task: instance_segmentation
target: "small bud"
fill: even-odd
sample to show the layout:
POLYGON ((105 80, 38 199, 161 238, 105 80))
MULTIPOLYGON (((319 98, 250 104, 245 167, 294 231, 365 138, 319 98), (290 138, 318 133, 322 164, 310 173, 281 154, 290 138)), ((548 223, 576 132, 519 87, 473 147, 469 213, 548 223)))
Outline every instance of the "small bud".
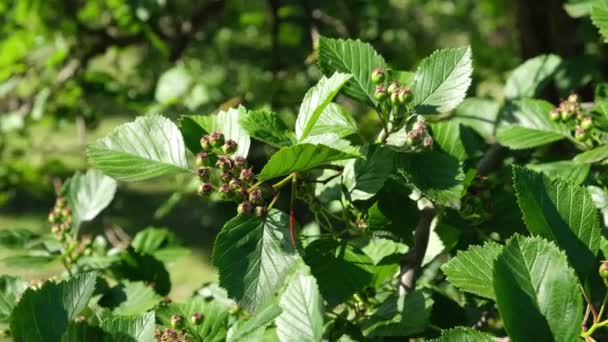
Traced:
POLYGON ((575 139, 582 142, 582 141, 586 140, 587 136, 587 134, 585 130, 582 127, 578 126, 575 129, 575 139))
POLYGON ((197 170, 197 174, 200 180, 204 182, 207 182, 210 178, 211 171, 210 168, 206 167, 199 167, 197 170))
POLYGON ((424 120, 420 120, 420 121, 415 122, 412 127, 412 130, 419 132, 423 132, 426 130, 427 126, 425 121, 424 120))
POLYGON ((561 117, 562 121, 568 121, 571 117, 572 119, 573 113, 571 111, 563 109, 561 109, 561 117))
POLYGON ((239 201, 243 201, 248 199, 249 197, 249 193, 247 190, 247 189, 241 187, 234 190, 234 196, 235 200, 239 201))
POLYGON ((220 174, 220 178, 221 178, 223 182, 228 183, 233 179, 233 174, 229 171, 224 171, 220 174))
POLYGON ((251 203, 247 201, 243 201, 245 202, 242 202, 238 205, 237 210, 238 214, 243 215, 249 215, 252 213, 253 207, 251 203))
POLYGON ((57 223, 58 219, 58 218, 53 211, 51 211, 48 216, 48 221, 51 223, 57 223))
POLYGON ((232 162, 229 157, 223 156, 218 156, 218 158, 216 164, 216 165, 220 170, 225 171, 229 171, 232 167, 232 162))
POLYGON ((182 327, 183 325, 183 318, 181 315, 175 314, 170 317, 170 324, 173 329, 178 329, 182 327))
POLYGON ((242 182, 238 179, 234 178, 230 180, 229 183, 228 183, 231 188, 231 189, 236 190, 242 187, 242 182))
POLYGON ((587 116, 582 119, 580 125, 584 130, 588 130, 588 129, 592 128, 593 124, 592 117, 587 116))
POLYGON ((58 197, 56 200, 55 206, 59 208, 64 208, 67 204, 67 202, 65 198, 63 197, 58 197))
POLYGON ((57 236, 61 234, 61 227, 60 229, 59 225, 55 224, 51 227, 51 232, 55 235, 57 236))
POLYGON ((192 325, 200 325, 204 317, 203 313, 197 312, 191 316, 190 321, 192 325))
POLYGON ((549 115, 551 120, 554 121, 558 121, 562 118, 561 117, 559 110, 557 108, 553 108, 550 112, 549 115))
POLYGON ((234 167, 238 169, 242 169, 247 166, 247 162, 245 158, 242 156, 237 156, 235 157, 234 158, 234 167))
POLYGON ((213 148, 209 140, 209 136, 207 135, 205 136, 203 136, 200 140, 200 144, 202 149, 207 152, 211 152, 213 148))
POLYGON ((375 87, 374 97, 375 99, 380 102, 384 101, 387 98, 388 94, 385 87, 383 85, 379 85, 375 87))
POLYGON ((403 87, 398 93, 398 98, 400 103, 403 104, 408 103, 411 97, 411 88, 407 87, 403 87))
POLYGON ((268 208, 265 206, 257 206, 255 209, 255 216, 259 218, 264 218, 267 216, 268 212, 268 208))
POLYGON ((249 200, 252 204, 257 205, 261 205, 263 202, 263 194, 261 190, 259 189, 253 189, 249 194, 249 200))
POLYGON ((71 217, 71 209, 67 207, 61 210, 61 214, 64 218, 71 217))
POLYGON ((206 182, 202 183, 201 183, 198 190, 199 195, 206 196, 208 196, 213 192, 214 188, 213 184, 206 182))
POLYGON ((209 141, 212 147, 216 148, 220 148, 225 142, 225 139, 223 134, 219 132, 214 132, 209 135, 209 141))
POLYGON ((392 94, 396 92, 400 87, 400 83, 397 81, 392 81, 389 85, 387 89, 388 94, 392 94))
POLYGON ((569 95, 567 101, 571 103, 577 103, 578 101, 578 95, 574 93, 573 93, 569 95))
POLYGON ((251 168, 247 168, 242 170, 241 171, 239 177, 240 180, 245 183, 252 181, 254 176, 253 172, 251 168))
POLYGON ((426 148, 432 148, 433 144, 433 140, 431 136, 426 136, 423 140, 423 146, 426 148))
POLYGON ((205 166, 209 166, 211 165, 211 161, 210 154, 207 152, 201 152, 197 154, 195 161, 196 165, 200 167, 205 166))
POLYGON ((390 96, 390 100, 393 105, 398 105, 400 104, 399 97, 399 91, 394 91, 390 96))
POLYGON ((384 81, 385 77, 385 70, 382 68, 377 68, 372 71, 371 78, 373 83, 378 84, 382 83, 384 81))
POLYGON ((229 199, 231 195, 232 191, 232 190, 229 184, 225 183, 224 183, 219 187, 218 192, 219 194, 222 199, 229 199))
POLYGON ((230 139, 226 141, 222 147, 222 151, 227 155, 230 155, 237 151, 238 145, 235 140, 230 139))

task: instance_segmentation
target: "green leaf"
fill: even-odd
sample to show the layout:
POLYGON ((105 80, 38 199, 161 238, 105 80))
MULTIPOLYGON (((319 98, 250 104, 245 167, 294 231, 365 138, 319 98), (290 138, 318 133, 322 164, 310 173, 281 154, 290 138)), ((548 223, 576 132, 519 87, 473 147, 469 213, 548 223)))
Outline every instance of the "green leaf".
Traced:
POLYGON ((29 254, 19 255, 15 255, 7 257, 1 259, 8 267, 15 268, 41 268, 48 267, 50 264, 59 260, 56 256, 51 255, 47 252, 37 252, 30 252, 29 254))
POLYGON ((511 99, 525 97, 533 97, 537 95, 553 76, 560 66, 562 61, 560 57, 556 55, 551 54, 549 55, 540 55, 528 60, 516 68, 509 77, 506 83, 504 92, 506 98, 511 99))
POLYGON ((514 167, 514 187, 517 193, 518 203, 522 212, 526 226, 531 233, 556 242, 566 253, 570 262, 583 280, 591 272, 595 271, 595 256, 599 248, 599 239, 601 234, 595 206, 591 197, 585 188, 564 180, 552 179, 542 174, 519 167, 514 167))
POLYGON ((605 189, 595 186, 587 186, 586 188, 593 200, 595 205, 602 215, 602 221, 604 226, 608 226, 608 193, 605 189))
POLYGON ((507 103, 503 108, 500 119, 500 124, 496 136, 499 143, 512 149, 524 149, 536 147, 548 144, 566 138, 570 138, 570 131, 564 123, 551 121, 549 117, 549 113, 554 106, 544 100, 526 99, 522 99, 507 103))
POLYGON ((349 241, 351 243, 362 251, 372 260, 374 265, 380 264, 384 258, 396 254, 404 255, 408 250, 408 246, 402 243, 394 241, 390 239, 363 236, 349 241))
POLYGON ((364 148, 365 159, 357 159, 348 161, 344 169, 343 174, 344 179, 343 182, 350 194, 351 200, 366 200, 374 196, 383 187, 386 180, 392 172, 394 163, 395 154, 391 149, 384 145, 369 145, 364 148))
POLYGON ((294 133, 290 131, 286 124, 284 123, 276 113, 264 111, 249 111, 239 119, 240 124, 247 132, 250 136, 254 138, 276 147, 283 147, 295 144, 296 140, 294 133))
POLYGON ((384 301, 378 309, 368 318, 362 322, 362 331, 365 337, 371 337, 390 336, 397 337, 408 336, 420 333, 424 331, 430 323, 431 309, 433 302, 430 296, 426 292, 418 291, 414 291, 404 296, 392 295, 384 301))
POLYGON ((603 0, 599 0, 594 2, 591 9, 591 18, 592 22, 599 30, 604 39, 604 41, 608 41, 608 1, 603 0))
POLYGON ((163 296, 167 296, 171 289, 171 283, 169 274, 163 263, 151 255, 137 253, 131 246, 120 254, 118 260, 111 265, 110 271, 119 279, 123 278, 134 281, 143 281, 147 284, 152 286, 157 293, 163 296))
POLYGON ((321 144, 317 145, 308 143, 303 143, 282 148, 273 155, 264 167, 258 176, 258 180, 263 181, 278 177, 287 175, 291 173, 304 171, 327 164, 334 161, 349 159, 356 157, 356 155, 340 151, 321 144))
POLYGON ((137 253, 152 255, 157 259, 165 263, 172 262, 179 258, 189 254, 190 250, 181 245, 174 233, 171 232, 164 228, 149 227, 137 233, 131 242, 131 245, 137 253))
POLYGON ((151 287, 147 286, 142 282, 133 282, 125 281, 108 290, 98 302, 100 306, 107 307, 113 310, 113 313, 119 315, 135 315, 142 314, 154 308, 163 298, 154 291, 151 287))
POLYGON ((446 275, 449 282, 463 291, 469 292, 490 299, 494 299, 493 276, 493 267, 494 261, 502 251, 502 246, 493 242, 487 242, 482 246, 471 246, 465 251, 461 251, 453 258, 441 267, 442 270, 446 275))
POLYGON ((431 342, 493 342, 495 341, 494 337, 488 334, 466 327, 457 327, 449 330, 443 331, 441 337, 431 340, 431 342))
POLYGON ((537 164, 527 164, 526 167, 535 171, 544 173, 550 177, 568 180, 573 183, 579 185, 585 181, 589 173, 591 165, 565 160, 561 161, 537 164))
POLYGON ((23 249, 27 247, 29 243, 39 238, 39 235, 27 229, 21 228, 14 228, 12 229, 6 229, 0 230, 0 246, 4 248, 11 249, 23 249))
POLYGON ((412 87, 413 98, 411 103, 414 107, 414 111, 419 114, 428 114, 445 113, 455 108, 462 102, 471 83, 472 66, 471 51, 470 47, 464 48, 455 48, 439 50, 436 51, 428 57, 422 60, 416 72, 412 87))
POLYGON ((488 142, 494 142, 496 125, 500 109, 500 105, 496 100, 483 98, 466 98, 456 109, 451 119, 451 121, 457 122, 473 129, 479 134, 488 142))
POLYGON ((432 201, 440 205, 456 208, 460 208, 460 199, 464 191, 464 186, 463 182, 465 177, 460 164, 456 159, 442 152, 435 150, 419 153, 401 153, 398 159, 397 174, 397 180, 405 185, 413 187, 418 190, 425 196, 432 201))
POLYGON ((139 316, 116 316, 102 321, 100 326, 102 330, 112 335, 112 341, 119 342, 154 342, 155 318, 155 312, 149 312, 139 316))
POLYGON ((168 305, 157 308, 157 317, 158 323, 166 326, 170 326, 170 317, 175 314, 181 315, 184 319, 184 328, 191 336, 196 337, 194 341, 215 342, 225 341, 228 327, 228 309, 216 300, 207 301, 203 298, 199 296, 195 296, 184 303, 172 303, 168 305), (197 325, 193 325, 190 321, 190 319, 194 313, 202 313, 204 318, 201 324, 197 325))
POLYGON ((569 266, 565 255, 553 244, 539 237, 525 238, 516 234, 506 245, 494 264, 494 290, 499 311, 505 327, 512 340, 517 341, 573 341, 578 340, 583 313, 583 300, 575 273, 569 266))
POLYGON ((312 135, 308 136, 307 138, 298 143, 298 145, 306 144, 321 145, 325 145, 326 147, 352 155, 354 157, 360 156, 359 147, 353 146, 351 144, 348 140, 340 138, 337 134, 333 133, 324 133, 326 134, 312 135))
POLYGON ((15 340, 22 340, 30 342, 46 341, 51 342, 60 341, 69 324, 86 306, 95 288, 97 274, 93 272, 79 274, 59 283, 47 282, 39 289, 35 290, 31 288, 26 290, 13 311, 10 326, 11 332, 15 340))
POLYGON ((18 300, 21 296, 23 292, 28 288, 28 283, 18 278, 7 275, 0 275, 0 323, 9 322, 10 320, 11 314, 18 300))
POLYGON ((460 161, 465 161, 473 155, 475 151, 476 143, 474 134, 471 129, 460 124, 454 121, 443 121, 432 124, 432 135, 434 140, 443 151, 460 161))
POLYGON ((138 181, 181 172, 190 172, 186 159, 183 138, 177 127, 167 118, 157 115, 140 116, 133 122, 124 124, 117 127, 106 137, 87 147, 87 155, 90 163, 107 175, 122 181, 138 181))
POLYGON ((159 77, 155 92, 155 98, 157 102, 164 104, 174 104, 180 97, 184 96, 191 86, 192 78, 189 73, 183 65, 178 65, 166 71, 159 77))
POLYGON ((232 333, 227 340, 230 342, 233 341, 242 341, 247 338, 255 341, 256 334, 264 331, 267 325, 273 322, 282 312, 281 307, 274 303, 273 303, 261 309, 251 318, 244 321, 240 321, 235 325, 232 326, 232 333))
POLYGON ((235 299, 248 310, 253 311, 269 302, 282 285, 286 276, 299 259, 297 252, 292 245, 289 236, 289 216, 277 210, 271 210, 268 216, 264 219, 248 216, 240 215, 227 222, 222 229, 216 240, 213 252, 213 262, 218 267, 219 273, 220 285, 226 289, 230 297, 235 299))
POLYGON ((117 187, 117 183, 113 178, 106 176, 98 170, 90 169, 84 174, 77 172, 67 181, 64 187, 64 192, 67 197, 71 209, 73 214, 73 223, 77 226, 82 222, 89 221, 95 218, 102 210, 108 206, 114 197, 117 187))
POLYGON ((323 318, 324 308, 323 301, 317 287, 317 283, 314 277, 307 275, 299 274, 294 279, 290 280, 289 285, 281 297, 280 304, 283 311, 276 320, 277 329, 277 333, 281 342, 310 342, 321 341, 323 332, 323 318))
POLYGON ((320 135, 329 133, 337 135, 339 137, 344 137, 357 133, 357 125, 351 113, 341 105, 336 103, 329 103, 313 126, 310 132, 310 136, 320 135))
POLYGON ((376 101, 373 96, 375 85, 371 79, 371 74, 374 69, 379 68, 385 68, 386 64, 382 56, 377 53, 372 46, 359 40, 350 40, 332 39, 324 37, 320 37, 319 42, 319 66, 325 75, 330 75, 337 71, 347 73, 353 75, 352 79, 348 81, 344 88, 344 93, 348 96, 360 102, 367 104, 372 107, 376 107, 376 101))
POLYGON ((358 290, 362 289, 373 281, 373 263, 370 258, 352 244, 331 239, 326 238, 316 240, 306 246, 304 259, 306 263, 310 268, 313 275, 317 280, 320 291, 323 297, 328 303, 331 308, 343 302, 351 296, 358 290))
POLYGON ((336 72, 330 78, 322 77, 315 86, 308 90, 303 99, 297 118, 295 126, 296 137, 300 141, 304 139, 310 135, 312 130, 322 113, 344 85, 352 76, 347 74, 336 72))
POLYGON ((593 163, 597 162, 602 161, 608 158, 608 145, 602 145, 590 150, 584 152, 577 155, 573 160, 574 162, 581 163, 593 163))

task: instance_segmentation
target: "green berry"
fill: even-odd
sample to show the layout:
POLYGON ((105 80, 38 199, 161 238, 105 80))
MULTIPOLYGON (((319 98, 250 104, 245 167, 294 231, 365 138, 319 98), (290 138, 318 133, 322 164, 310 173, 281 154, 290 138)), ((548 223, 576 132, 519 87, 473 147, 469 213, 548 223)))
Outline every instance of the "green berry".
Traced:
POLYGON ((202 183, 201 183, 198 190, 198 194, 204 196, 208 196, 213 192, 214 188, 213 184, 206 182, 202 183))
POLYGON ((588 130, 588 129, 592 128, 593 124, 592 117, 587 116, 582 119, 580 125, 584 130, 588 130))
POLYGON ((212 147, 216 148, 220 148, 225 142, 225 139, 223 134, 219 132, 214 132, 209 135, 209 141, 212 147))
POLYGON ((407 87, 403 87, 398 93, 398 98, 400 103, 403 104, 407 103, 410 100, 411 96, 411 88, 407 87))
POLYGON ((375 87, 374 97, 375 99, 380 102, 384 101, 387 98, 388 94, 385 87, 383 85, 379 85, 375 87))
POLYGON ((225 183, 219 187, 218 192, 220 196, 220 198, 225 199, 230 199, 232 192, 232 190, 229 184, 225 183))
POLYGON ((378 84, 383 83, 383 82, 385 78, 385 70, 382 68, 377 68, 372 71, 371 77, 372 81, 374 84, 378 84))
POLYGON ((253 189, 249 194, 249 200, 252 204, 257 205, 261 205, 263 202, 263 194, 261 190, 259 189, 253 189))
POLYGON ((199 167, 197 170, 197 174, 200 180, 204 182, 206 182, 210 179, 211 171, 209 167, 199 167))
POLYGON ((64 208, 67 204, 67 202, 65 198, 63 197, 58 197, 56 200, 55 206, 59 208, 64 208))
POLYGON ((605 261, 602 261, 600 266, 599 269, 599 275, 604 279, 608 279, 608 261, 604 260, 605 261))
POLYGON ((574 93, 573 93, 571 94, 570 94, 567 100, 568 102, 573 103, 577 103, 578 101, 578 95, 574 93))
POLYGON ((202 149, 207 152, 211 152, 213 148, 209 140, 209 136, 207 135, 205 136, 203 136, 200 140, 200 144, 202 149))
POLYGON ((230 139, 223 144, 222 149, 223 153, 227 155, 230 155, 237 151, 238 145, 234 140, 230 139))
POLYGON ((204 316, 202 313, 198 312, 196 312, 191 316, 190 321, 192 325, 199 325, 202 323, 204 316))
POLYGON ((398 105, 400 104, 399 97, 399 91, 395 91, 397 92, 393 92, 390 96, 390 100, 393 105, 398 105))
POLYGON ((558 121, 562 118, 561 117, 559 110, 556 108, 555 108, 551 110, 549 114, 551 120, 554 121, 558 121))
POLYGON ((51 223, 57 223, 58 219, 58 218, 53 211, 51 211, 48 216, 48 221, 51 223))
POLYGON ((572 119, 573 113, 571 111, 562 109, 561 112, 561 117, 562 121, 568 121, 571 117, 572 119))
POLYGON ((242 187, 242 182, 238 179, 234 178, 230 180, 229 183, 228 183, 231 188, 231 189, 236 190, 242 187))
POLYGON ((211 164, 211 157, 209 153, 207 152, 202 152, 198 153, 195 159, 195 161, 196 165, 200 167, 205 166, 210 166, 211 164))
POLYGON ((578 126, 577 126, 575 130, 575 138, 576 140, 581 142, 587 139, 587 133, 582 127, 578 126))
POLYGON ((398 91, 400 87, 400 83, 397 81, 392 81, 389 85, 387 89, 388 94, 392 94, 398 91))
POLYGON ((267 216, 268 212, 268 208, 265 206, 257 206, 255 209, 255 216, 259 218, 264 218, 267 216))
POLYGON ((216 165, 220 170, 225 171, 229 171, 232 167, 232 163, 231 159, 225 156, 218 156, 218 158, 216 164, 216 165))
POLYGON ((170 324, 173 329, 180 329, 183 325, 183 318, 181 315, 175 314, 170 317, 170 324))
POLYGON ((245 202, 242 202, 238 205, 237 210, 238 214, 243 215, 249 215, 252 213, 253 207, 251 203, 247 201, 243 201, 245 202))

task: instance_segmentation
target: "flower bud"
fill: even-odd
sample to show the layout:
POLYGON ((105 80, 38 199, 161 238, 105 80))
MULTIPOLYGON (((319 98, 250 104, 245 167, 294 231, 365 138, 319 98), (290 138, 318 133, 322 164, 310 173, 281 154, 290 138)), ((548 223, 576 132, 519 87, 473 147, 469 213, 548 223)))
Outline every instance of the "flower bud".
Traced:
POLYGON ((203 151, 210 152, 212 151, 213 147, 210 142, 209 140, 209 136, 207 134, 200 139, 200 144, 203 151))
POLYGON ((381 84, 375 87, 374 97, 377 101, 381 102, 385 100, 387 98, 388 94, 385 87, 381 84))
POLYGON ((588 116, 582 119, 580 125, 584 130, 588 130, 588 129, 592 128, 593 124, 592 117, 588 116))
POLYGON ((551 120, 554 121, 558 121, 562 118, 561 117, 559 110, 557 108, 553 108, 550 112, 549 115, 551 120))
POLYGON ((388 94, 392 94, 396 92, 400 87, 400 83, 399 82, 394 80, 393 82, 392 80, 387 89, 388 94))
POLYGON ((255 216, 259 218, 264 218, 267 216, 268 212, 268 208, 265 206, 257 206, 255 209, 255 216))
POLYGON ((170 324, 173 329, 180 329, 183 325, 183 318, 181 315, 175 314, 170 317, 170 324))
POLYGON ((247 166, 247 162, 245 158, 242 156, 237 156, 235 157, 234 158, 234 167, 238 169, 242 169, 247 166))
POLYGON ((202 183, 201 183, 198 190, 199 195, 206 196, 208 196, 213 192, 214 188, 213 184, 206 182, 202 183))
POLYGON ((204 317, 203 313, 197 312, 191 316, 190 321, 192 325, 200 325, 204 317))
POLYGON ((229 139, 223 144, 222 149, 223 153, 227 154, 225 155, 230 155, 237 151, 238 145, 235 140, 229 139))
POLYGON ((209 135, 209 141, 212 147, 216 148, 220 148, 225 142, 225 139, 223 134, 219 132, 214 132, 209 135))
POLYGON ((197 174, 200 180, 204 182, 207 182, 210 178, 211 171, 209 167, 199 167, 197 170, 197 174))
POLYGON ((232 163, 231 159, 225 156, 218 156, 218 158, 216 164, 216 165, 220 170, 225 171, 229 171, 232 167, 232 163))
POLYGON ((247 201, 243 201, 245 202, 242 202, 238 205, 237 210, 238 214, 243 215, 249 215, 252 213, 253 207, 251 203, 247 201))
POLYGON ((210 166, 211 164, 211 157, 209 153, 207 152, 201 152, 197 154, 195 161, 196 165, 200 167, 205 166, 210 166))
POLYGON ((251 168, 247 168, 242 170, 241 171, 239 177, 240 180, 245 183, 252 181, 254 176, 253 172, 251 168))
POLYGON ((373 70, 371 76, 372 82, 376 84, 379 84, 383 82, 385 78, 385 70, 382 68, 377 68, 373 70))
POLYGON ((575 129, 575 139, 582 142, 582 141, 586 140, 587 136, 587 133, 582 127, 578 126, 575 129))
POLYGON ((261 205, 263 202, 263 195, 261 190, 259 189, 253 189, 249 194, 249 200, 252 204, 257 205, 261 205))

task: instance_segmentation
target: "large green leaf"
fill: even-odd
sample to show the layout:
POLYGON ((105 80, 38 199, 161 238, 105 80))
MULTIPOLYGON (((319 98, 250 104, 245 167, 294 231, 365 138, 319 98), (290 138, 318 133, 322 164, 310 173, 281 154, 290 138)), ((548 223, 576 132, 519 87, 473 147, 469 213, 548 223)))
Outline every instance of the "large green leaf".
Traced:
POLYGON ((310 132, 310 136, 326 134, 334 134, 340 137, 345 137, 357 132, 357 125, 351 113, 342 105, 335 103, 329 103, 313 126, 310 132))
POLYGON ((397 170, 397 180, 402 183, 408 186, 414 187, 431 200, 438 204, 455 208, 459 208, 460 204, 460 199, 464 190, 464 186, 463 182, 465 177, 460 164, 456 159, 442 152, 435 150, 419 153, 404 153, 399 155, 397 170))
POLYGON ((273 322, 282 312, 281 307, 275 303, 271 303, 257 312, 254 316, 247 320, 238 322, 232 326, 231 333, 226 341, 230 342, 234 341, 234 342, 246 340, 255 341, 259 334, 263 333, 266 329, 266 326, 273 322))
POLYGON ((440 337, 436 339, 431 340, 431 342, 493 342, 495 341, 494 337, 488 334, 466 327, 457 327, 452 329, 444 331, 440 337))
POLYGON ((431 309, 433 302, 429 294, 419 291, 415 291, 403 296, 393 295, 386 299, 376 311, 367 319, 362 322, 362 326, 363 334, 368 337, 372 337, 389 336, 400 337, 413 335, 424 331, 430 323, 431 309))
POLYGON ((383 187, 386 180, 393 171, 395 152, 386 146, 382 145, 368 145, 364 150, 365 159, 350 160, 346 165, 343 173, 344 177, 343 182, 350 194, 352 200, 366 200, 374 196, 383 187))
POLYGON ((18 278, 7 275, 0 275, 0 323, 9 322, 11 315, 12 311, 21 295, 28 287, 28 283, 18 278))
POLYGON ((528 99, 522 99, 507 103, 503 108, 500 118, 500 124, 496 136, 499 143, 512 149, 526 149, 540 146, 570 137, 570 131, 564 123, 558 122, 554 122, 550 120, 549 113, 553 107, 550 103, 542 100, 528 99))
POLYGON ((356 155, 331 148, 322 144, 301 143, 296 145, 282 148, 273 155, 264 167, 258 176, 259 180, 263 181, 297 172, 305 171, 313 168, 328 164, 334 161, 349 159, 356 157, 356 155))
POLYGON ((184 143, 182 136, 178 128, 167 118, 157 115, 147 115, 139 117, 133 122, 124 124, 117 127, 106 137, 87 147, 87 155, 90 163, 107 175, 122 181, 138 181, 181 172, 190 172, 186 159, 184 143))
POLYGON ((15 307, 12 316, 10 326, 11 332, 15 340, 22 340, 30 342, 44 341, 53 342, 60 341, 69 324, 86 306, 95 288, 97 274, 93 272, 79 274, 59 283, 47 282, 39 289, 35 290, 31 288, 24 292, 19 302, 15 307))
POLYGON ((251 311, 254 311, 268 302, 280 288, 286 276, 299 259, 298 255, 289 238, 289 216, 277 210, 271 210, 268 216, 264 219, 248 216, 240 215, 227 222, 218 236, 213 251, 213 261, 219 271, 220 285, 228 291, 229 296, 251 311))
POLYGON ((377 53, 371 45, 357 40, 349 40, 333 39, 322 37, 319 40, 319 65, 324 74, 330 75, 337 71, 347 73, 353 75, 352 79, 344 86, 344 93, 349 97, 374 107, 376 106, 376 101, 373 96, 375 85, 371 79, 371 74, 374 69, 379 68, 385 68, 386 64, 382 56, 377 53))
POLYGON ((551 55, 540 55, 530 59, 519 66, 514 70, 507 80, 504 92, 506 97, 510 99, 524 97, 534 97, 538 94, 556 72, 560 66, 562 61, 559 56, 550 54, 551 55))
POLYGON ((315 86, 309 89, 305 95, 298 114, 295 126, 296 137, 300 141, 308 137, 320 116, 340 90, 344 85, 352 76, 347 74, 336 72, 330 78, 322 77, 315 86))
POLYGON ((604 41, 608 41, 608 1, 602 0, 597 0, 593 2, 591 10, 591 19, 593 23, 599 30, 604 39, 604 41))
POLYGON ((112 317, 101 322, 100 328, 112 336, 112 341, 119 342, 154 342, 155 318, 155 312, 149 312, 139 316, 118 316, 112 317))
POLYGON ((467 47, 465 48, 457 48, 445 49, 436 51, 428 57, 422 60, 416 72, 412 87, 412 93, 413 95, 412 104, 416 113, 421 114, 428 114, 445 113, 455 108, 461 103, 465 96, 471 82, 472 66, 471 49, 467 47))
POLYGON ((110 270, 118 279, 126 279, 134 281, 142 281, 151 286, 159 295, 166 296, 170 292, 171 286, 170 276, 165 266, 162 262, 151 255, 138 253, 131 245, 126 250, 119 254, 117 258, 112 264, 110 270))
POLYGON ((569 342, 578 340, 583 313, 583 299, 575 273, 569 266, 565 255, 553 244, 539 237, 525 238, 516 234, 507 244, 494 263, 494 290, 499 311, 506 330, 513 341, 560 341, 569 342))
POLYGON ((460 161, 464 161, 469 158, 474 154, 477 143, 472 129, 465 126, 455 121, 451 120, 452 121, 443 121, 432 124, 432 135, 435 142, 443 151, 460 161))
POLYGON ((203 135, 214 132, 221 132, 225 137, 225 139, 231 139, 237 142, 238 146, 235 155, 247 157, 250 145, 250 138, 246 131, 240 124, 241 118, 246 116, 247 110, 242 106, 235 108, 231 108, 226 111, 221 111, 214 115, 200 115, 182 116, 181 123, 181 130, 189 150, 194 153, 201 151, 200 140, 203 135))
POLYGON ((82 222, 89 221, 95 218, 102 210, 108 206, 114 197, 117 187, 117 183, 113 178, 106 176, 98 170, 90 169, 84 174, 77 172, 67 182, 64 189, 66 195, 73 213, 74 224, 78 225, 82 222))
POLYGON ((165 228, 149 227, 137 233, 131 242, 131 245, 137 253, 151 255, 161 261, 166 263, 175 261, 179 258, 189 254, 190 250, 182 246, 175 234, 165 228))
POLYGON ((154 308, 163 298, 154 291, 151 287, 147 286, 142 282, 135 282, 125 281, 113 287, 98 301, 99 305, 111 308, 114 314, 121 315, 135 315, 142 314, 154 308))
POLYGON ((492 242, 488 242, 481 246, 471 246, 465 251, 459 253, 447 263, 441 267, 442 271, 446 274, 449 282, 462 290, 468 292, 487 298, 494 299, 493 276, 492 274, 494 261, 502 251, 502 246, 492 242))
POLYGON ((281 297, 280 304, 283 311, 276 320, 277 332, 279 338, 281 342, 312 342, 321 341, 323 330, 323 317, 324 309, 323 300, 319 292, 315 278, 308 275, 299 274, 293 279, 289 283, 287 288, 281 297))
POLYGON ((158 323, 169 327, 171 316, 175 314, 181 315, 184 319, 184 329, 194 337, 194 341, 217 342, 225 341, 227 332, 229 314, 226 307, 219 302, 215 300, 208 301, 199 296, 195 296, 184 303, 172 303, 157 309, 157 317, 158 323), (201 324, 197 325, 192 324, 190 319, 194 313, 199 313, 203 314, 203 320, 201 324))
POLYGON ((498 115, 500 111, 500 105, 496 100, 484 98, 466 98, 456 109, 451 119, 451 121, 457 122, 473 129, 484 138, 487 142, 494 142, 495 138, 495 132, 498 115))
POLYGON ((588 274, 595 270, 595 256, 599 248, 599 242, 601 234, 595 206, 591 197, 585 188, 564 180, 552 179, 542 174, 519 167, 514 167, 514 186, 517 192, 518 202, 528 229, 532 234, 539 235, 549 240, 554 241, 566 252, 569 260, 581 278, 585 279, 588 274))
POLYGON ((584 182, 588 175, 590 170, 590 164, 586 164, 566 160, 560 161, 536 164, 527 164, 526 167, 535 171, 542 172, 551 177, 564 179, 576 184, 580 184, 584 182))
POLYGON ((305 248, 305 262, 310 268, 313 275, 317 280, 320 291, 323 297, 328 303, 332 307, 343 302, 356 292, 372 282, 374 276, 373 261, 359 249, 353 245, 349 243, 326 238, 313 241, 305 248))
POLYGON ((295 135, 280 118, 276 113, 272 112, 263 111, 250 111, 245 115, 241 116, 239 123, 247 132, 251 137, 277 147, 281 147, 293 145, 296 141, 295 135))
POLYGON ((572 160, 579 163, 593 163, 598 162, 604 160, 608 158, 608 145, 602 145, 590 150, 588 150, 578 155, 572 160))

